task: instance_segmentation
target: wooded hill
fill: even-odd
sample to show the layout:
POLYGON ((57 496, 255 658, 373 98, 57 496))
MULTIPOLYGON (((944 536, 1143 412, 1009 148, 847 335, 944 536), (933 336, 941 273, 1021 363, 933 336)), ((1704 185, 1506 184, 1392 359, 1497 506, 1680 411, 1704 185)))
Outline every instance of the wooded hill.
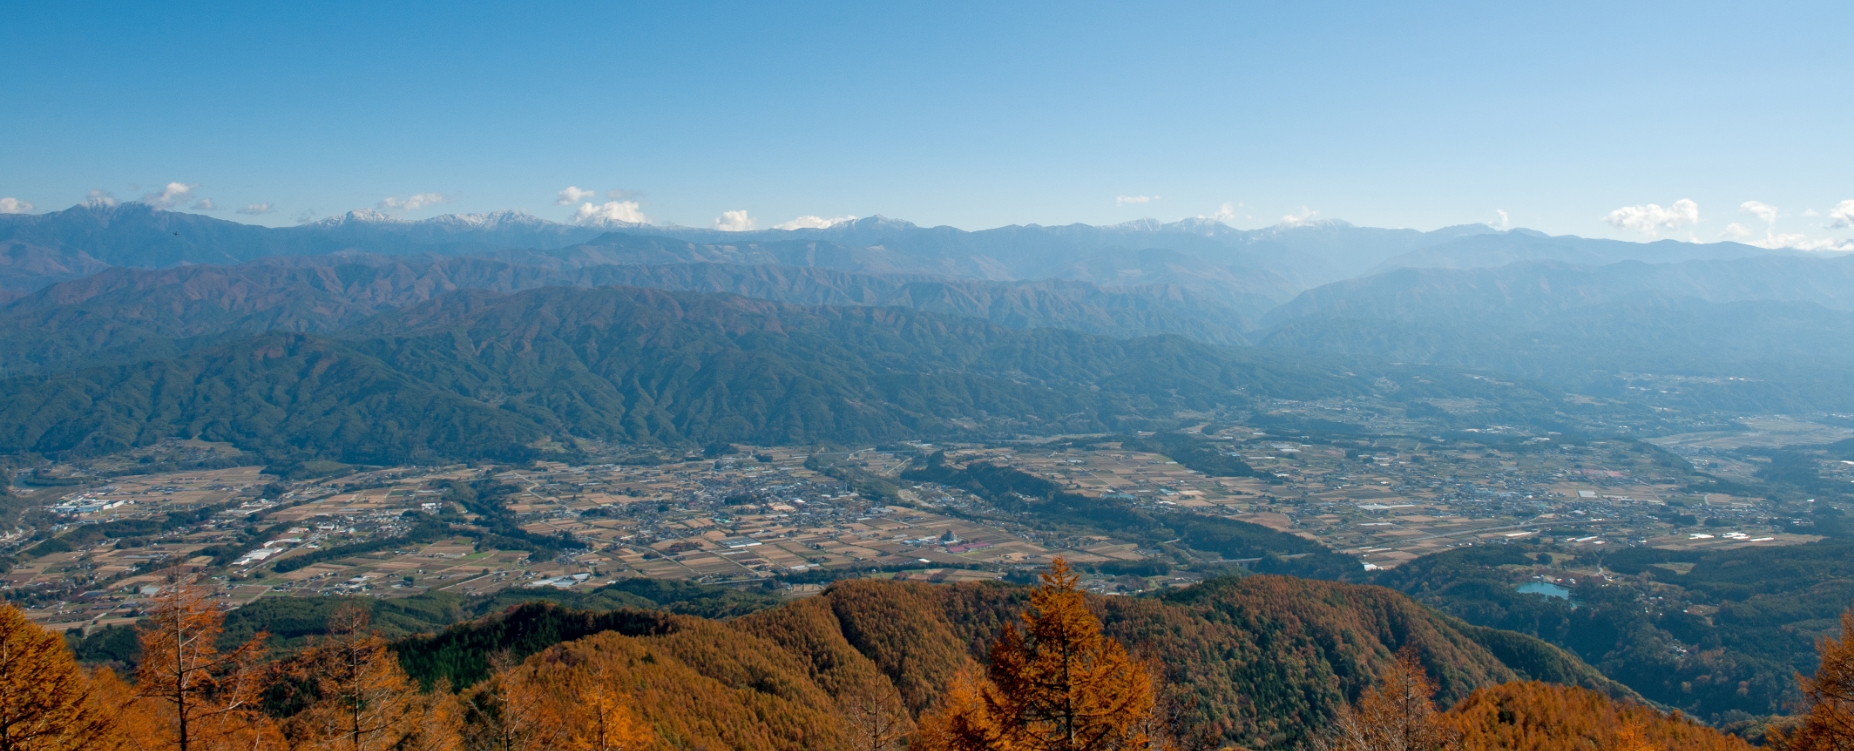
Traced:
MULTIPOLYGON (((225 616, 192 579, 170 577, 137 632, 133 687, 108 668, 80 671, 56 636, 30 625, 18 609, 0 605, 0 731, 13 739, 107 749, 274 748, 663 749, 667 748, 1102 751, 1257 748, 1432 749, 1747 749, 1743 741, 1645 706, 1568 655, 1527 637, 1467 627, 1385 589, 1263 575, 1217 580, 1151 597, 1087 597, 1061 560, 1032 588, 992 583, 943 586, 870 580, 840 581, 822 594, 719 621, 655 609, 573 610, 537 601, 433 634, 384 641, 369 615, 392 602, 280 599, 282 611, 325 610, 323 632, 279 641, 225 629, 225 616)), ((1810 750, 1835 739, 1844 708, 1818 700, 1786 736, 1810 750)), ((1820 680, 1837 692, 1854 668, 1854 645, 1828 641, 1820 680)))
MULTIPOLYGON (((817 712, 849 692, 893 692, 915 713, 933 705, 956 672, 979 663, 1000 629, 1024 609, 1029 588, 988 584, 940 586, 855 579, 834 584, 827 592, 725 622, 636 610, 598 613, 537 604, 394 645, 408 674, 428 685, 442 678, 460 689, 488 675, 490 656, 506 648, 518 660, 559 639, 565 653, 606 652, 622 656, 625 685, 635 685, 646 720, 677 728, 711 728, 713 742, 739 748, 817 748, 790 739, 832 737, 830 712, 817 712)), ((1189 735, 1204 743, 1291 744, 1327 723, 1340 705, 1354 697, 1405 647, 1415 648, 1441 688, 1439 699, 1451 704, 1480 688, 1515 680, 1536 679, 1585 686, 1620 698, 1633 695, 1574 658, 1535 639, 1477 628, 1440 616, 1387 589, 1273 576, 1215 580, 1153 598, 1089 598, 1107 633, 1162 669, 1165 702, 1189 735)))

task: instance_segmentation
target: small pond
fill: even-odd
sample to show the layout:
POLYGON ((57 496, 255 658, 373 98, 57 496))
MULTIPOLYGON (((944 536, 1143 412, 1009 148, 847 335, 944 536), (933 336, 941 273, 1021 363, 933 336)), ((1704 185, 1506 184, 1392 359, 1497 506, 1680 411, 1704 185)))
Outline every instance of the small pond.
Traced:
POLYGON ((1531 581, 1518 586, 1517 591, 1524 593, 1533 593, 1563 599, 1570 600, 1571 590, 1557 584, 1541 581, 1531 581))

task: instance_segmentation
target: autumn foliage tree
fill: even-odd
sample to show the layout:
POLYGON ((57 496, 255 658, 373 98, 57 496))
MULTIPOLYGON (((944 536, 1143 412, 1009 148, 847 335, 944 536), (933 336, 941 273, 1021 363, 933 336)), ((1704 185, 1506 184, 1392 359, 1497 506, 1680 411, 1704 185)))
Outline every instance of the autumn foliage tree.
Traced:
POLYGON ((871 688, 847 692, 838 698, 837 707, 850 736, 852 751, 892 751, 903 747, 905 739, 914 731, 914 725, 898 693, 891 691, 884 692, 871 688))
POLYGON ((153 711, 158 714, 161 738, 148 740, 179 751, 227 748, 261 748, 280 744, 274 724, 257 709, 256 702, 264 686, 263 659, 265 634, 260 633, 238 648, 222 654, 215 645, 223 631, 223 612, 211 601, 192 573, 177 569, 169 571, 140 631, 142 655, 136 674, 136 695, 154 706, 130 707, 130 711, 153 711))
POLYGON ((1130 657, 1120 642, 1102 636, 1100 623, 1087 608, 1075 576, 1063 559, 1056 559, 1031 595, 1030 609, 1022 615, 1022 628, 1008 624, 990 651, 990 666, 984 675, 961 674, 948 689, 939 709, 922 718, 914 747, 923 751, 1113 751, 1151 748, 1157 744, 1148 731, 1156 703, 1149 671, 1130 657))
POLYGON ((1461 734, 1460 751, 1750 751, 1752 747, 1744 740, 1690 720, 1677 712, 1664 715, 1654 707, 1630 701, 1613 699, 1603 693, 1580 687, 1532 681, 1515 681, 1479 688, 1448 711, 1444 718, 1461 734))
POLYGON ((0 605, 0 751, 58 751, 99 747, 114 729, 108 712, 99 711, 89 678, 77 665, 61 637, 28 621, 24 613, 10 605, 0 605))
POLYGON ((377 749, 425 749, 445 751, 459 747, 459 714, 448 690, 424 694, 414 689, 383 639, 369 630, 369 611, 360 605, 348 604, 336 610, 329 619, 328 634, 293 661, 298 680, 312 688, 317 699, 291 720, 290 730, 298 748, 338 751, 369 751, 377 749))
POLYGON ((613 676, 600 665, 582 665, 536 658, 520 664, 498 655, 491 679, 472 693, 471 709, 472 747, 492 751, 520 751, 548 749, 570 749, 574 751, 642 751, 659 747, 656 734, 638 715, 613 676))
POLYGON ((1376 683, 1362 694, 1356 703, 1341 708, 1335 720, 1333 735, 1322 740, 1323 747, 1332 751, 1439 751, 1456 747, 1460 735, 1436 709, 1432 700, 1437 689, 1413 650, 1404 649, 1379 677, 1376 683))
POLYGON ((641 751, 657 747, 655 734, 631 706, 631 700, 617 685, 614 677, 596 667, 590 670, 573 671, 557 682, 562 689, 555 694, 556 702, 551 713, 563 723, 568 732, 559 747, 576 751, 641 751))
POLYGON ((1840 639, 1824 637, 1818 641, 1819 665, 1813 679, 1799 677, 1798 681, 1807 707, 1800 724, 1787 732, 1773 728, 1768 738, 1770 746, 1787 751, 1846 751, 1854 748, 1854 608, 1841 615, 1842 635, 1840 639))

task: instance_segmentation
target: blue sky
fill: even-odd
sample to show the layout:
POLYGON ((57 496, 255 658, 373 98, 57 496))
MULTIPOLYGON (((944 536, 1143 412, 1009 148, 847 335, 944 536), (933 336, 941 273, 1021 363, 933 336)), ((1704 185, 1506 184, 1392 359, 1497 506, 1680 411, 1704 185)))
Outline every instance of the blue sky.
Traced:
POLYGON ((581 208, 703 227, 736 210, 764 229, 801 216, 890 216, 967 228, 1217 215, 1242 228, 1303 216, 1424 229, 1483 220, 1589 236, 1698 238, 1849 238, 1830 215, 1854 195, 1853 4, 950 3, 737 4, 641 3, 487 5, 466 3, 101 4, 11 3, 0 26, 0 195, 42 211, 73 205, 94 189, 130 201, 178 183, 162 203, 184 211, 210 198, 214 216, 276 225, 368 207, 408 217, 514 208, 565 221, 581 208), (567 186, 593 191, 568 205, 556 203, 567 186), (257 203, 269 213, 234 213, 257 203))

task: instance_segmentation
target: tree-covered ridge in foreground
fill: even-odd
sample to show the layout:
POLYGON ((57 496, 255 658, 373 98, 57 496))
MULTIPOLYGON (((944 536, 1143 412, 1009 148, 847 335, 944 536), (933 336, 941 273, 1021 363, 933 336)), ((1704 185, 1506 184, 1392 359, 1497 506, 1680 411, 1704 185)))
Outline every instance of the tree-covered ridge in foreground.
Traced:
POLYGON ((356 602, 336 607, 322 633, 260 655, 266 634, 225 638, 223 615, 188 585, 164 589, 142 630, 133 685, 100 670, 73 694, 77 704, 102 703, 143 738, 177 738, 182 715, 195 736, 325 747, 647 747, 610 744, 610 738, 649 738, 661 747, 741 747, 745 749, 860 749, 930 743, 954 729, 988 729, 991 744, 937 747, 1132 747, 1139 736, 1183 747, 1296 747, 1319 740, 1356 699, 1412 663, 1445 704, 1515 681, 1581 682, 1630 705, 1632 694, 1536 639, 1489 649, 1480 631, 1437 615, 1389 590, 1265 575, 1212 582, 1160 597, 1096 597, 1080 594, 1058 566, 1038 589, 978 583, 952 586, 846 579, 820 595, 723 621, 650 610, 569 610, 539 602, 428 635, 383 643, 356 602), (1119 742, 1107 745, 1050 745, 1051 729, 1068 723, 1119 742), (562 730, 604 729, 605 740, 567 739, 562 730), (1074 686, 1050 690, 1058 672, 1074 686))
MULTIPOLYGON (((1588 689, 1525 681, 1443 621, 1416 607, 1337 631, 1317 617, 1323 607, 1367 612, 1359 597, 1374 588, 1257 576, 1183 593, 1218 603, 1239 642, 1191 627, 1172 599, 1089 598, 1059 560, 1038 587, 909 585, 869 580, 840 582, 825 593, 724 622, 662 613, 649 620, 641 612, 522 656, 487 642, 489 671, 466 685, 447 678, 460 664, 417 659, 445 640, 493 629, 495 618, 391 645, 372 631, 366 609, 351 601, 330 614, 324 634, 293 651, 266 655, 264 634, 222 648, 224 615, 186 574, 174 571, 139 631, 142 655, 131 684, 104 667, 85 674, 60 643, 9 606, 0 612, 0 749, 643 749, 648 748, 1014 750, 1209 748, 1474 749, 1747 749, 1746 744, 1702 726, 1588 689), (1293 692, 1318 703, 1298 709, 1283 706, 1276 699, 1293 692), (1235 672, 1206 674, 1219 661, 1235 672), (1435 697, 1455 707, 1438 712, 1435 697)), ((1824 670, 1807 688, 1818 703, 1794 729, 1773 736, 1788 749, 1840 748, 1851 644, 1824 642, 1824 670)), ((574 613, 542 604, 538 613, 572 618, 574 613)))
MULTIPOLYGON (((824 594, 724 622, 666 614, 640 628, 642 613, 525 655, 492 650, 488 673, 464 686, 438 675, 422 688, 417 673, 447 668, 415 659, 437 641, 490 627, 489 621, 391 645, 372 632, 366 609, 351 601, 330 613, 325 633, 293 652, 263 655, 264 634, 222 649, 223 615, 184 574, 173 575, 140 630, 143 655, 132 685, 104 668, 85 674, 56 639, 7 608, 0 610, 0 742, 5 749, 200 749, 240 748, 387 749, 956 749, 1035 750, 1233 748, 1230 735, 1205 728, 1190 673, 1204 668, 1176 649, 1145 647, 1154 635, 1180 627, 1120 611, 1115 600, 1084 596, 1059 560, 1038 587, 903 585, 867 580, 840 583, 824 594)), ((1207 655, 1228 660, 1300 662, 1296 672, 1276 672, 1268 679, 1329 691, 1322 721, 1276 737, 1242 737, 1248 747, 1359 749, 1740 749, 1742 740, 1587 689, 1486 675, 1498 665, 1467 642, 1451 644, 1443 621, 1422 629, 1408 622, 1343 635, 1286 634, 1311 623, 1300 618, 1249 613, 1242 630, 1276 635, 1266 653, 1207 655), (1369 653, 1352 676, 1314 675, 1347 638, 1369 653), (1480 684, 1447 712, 1437 711, 1431 697, 1467 691, 1469 679, 1480 684), (1481 662, 1474 676, 1451 662, 1481 662)), ((1830 748, 1799 744, 1842 707, 1826 700, 1790 737, 1790 748, 1830 748)), ((1365 587, 1310 583, 1332 594, 1356 593, 1365 587)), ((1258 575, 1266 593, 1291 580, 1258 575)), ((1824 696, 1846 682, 1817 676, 1824 696)), ((1192 640, 1198 650, 1229 646, 1214 640, 1192 640)), ((541 605, 539 613, 573 617, 571 612, 541 605)), ((1232 702, 1253 713, 1257 702, 1232 702)))

